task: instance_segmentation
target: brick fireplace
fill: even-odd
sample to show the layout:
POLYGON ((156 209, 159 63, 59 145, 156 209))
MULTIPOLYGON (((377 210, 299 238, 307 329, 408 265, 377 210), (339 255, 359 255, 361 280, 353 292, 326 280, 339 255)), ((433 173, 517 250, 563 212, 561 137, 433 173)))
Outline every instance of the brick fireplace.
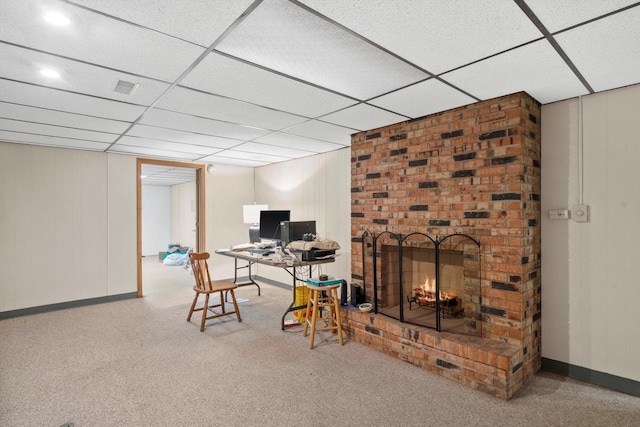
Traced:
POLYGON ((540 104, 526 93, 520 92, 354 135, 351 144, 352 159, 351 190, 352 283, 364 288, 367 302, 379 301, 389 274, 383 273, 379 263, 389 264, 384 271, 394 271, 393 258, 383 254, 382 245, 377 246, 375 254, 367 236, 389 233, 402 236, 417 232, 432 236, 444 236, 458 233, 470 236, 478 243, 478 289, 475 334, 467 334, 406 323, 382 313, 363 313, 354 308, 343 310, 343 325, 354 340, 461 383, 505 399, 511 398, 540 367, 540 104))

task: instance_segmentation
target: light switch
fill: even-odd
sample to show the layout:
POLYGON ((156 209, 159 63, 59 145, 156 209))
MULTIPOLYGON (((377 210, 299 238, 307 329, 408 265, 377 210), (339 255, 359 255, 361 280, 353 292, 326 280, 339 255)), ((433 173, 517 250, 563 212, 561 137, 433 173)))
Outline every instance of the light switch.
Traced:
POLYGON ((589 214, 590 209, 588 205, 574 205, 573 208, 573 218, 575 222, 589 222, 589 214))
POLYGON ((550 219, 570 219, 570 211, 567 209, 559 209, 557 210, 549 210, 548 214, 550 219))

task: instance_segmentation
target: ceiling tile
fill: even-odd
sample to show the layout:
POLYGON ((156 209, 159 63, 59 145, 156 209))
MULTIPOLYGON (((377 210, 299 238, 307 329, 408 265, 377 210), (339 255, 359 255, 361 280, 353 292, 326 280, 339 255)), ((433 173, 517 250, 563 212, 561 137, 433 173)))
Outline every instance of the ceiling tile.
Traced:
POLYGON ((156 149, 179 152, 197 154, 201 156, 210 155, 221 151, 221 149, 206 146, 173 142, 139 137, 124 136, 114 145, 124 145, 156 149))
POLYGON ((119 135, 113 134, 77 129, 51 125, 27 122, 15 120, 3 119, 0 118, 0 129, 11 131, 42 135, 61 137, 75 139, 86 140, 107 143, 113 142, 119 135))
POLYGON ((248 140, 270 133, 272 131, 260 129, 253 127, 243 126, 206 118, 154 108, 141 119, 139 123, 185 131, 194 132, 215 136, 224 137, 235 139, 248 140))
POLYGON ((209 156, 205 158, 201 159, 201 161, 215 161, 210 159, 214 158, 218 158, 222 159, 226 158, 230 159, 245 160, 256 162, 262 162, 263 164, 274 163, 283 161, 290 160, 290 158, 281 156, 273 155, 251 152, 247 152, 235 150, 225 150, 213 156, 209 156))
POLYGON ((217 46, 218 50, 247 60, 358 99, 367 99, 376 95, 420 80, 428 76, 425 73, 375 47, 348 31, 342 29, 291 2, 280 0, 263 2, 230 34, 217 46))
POLYGON ((430 72, 438 74, 518 45, 543 36, 513 1, 482 0, 444 1, 404 0, 400 3, 396 0, 356 0, 352 1, 334 0, 301 0, 307 5, 341 24, 430 72))
POLYGON ((56 111, 40 108, 0 102, 0 117, 7 119, 12 119, 40 123, 81 129, 114 133, 121 133, 129 127, 129 122, 117 121, 82 115, 56 111))
POLYGON ((309 137, 331 142, 342 145, 349 146, 351 142, 351 134, 359 132, 355 129, 335 125, 316 120, 310 120, 286 129, 283 132, 296 135, 309 137))
POLYGON ((360 104, 322 117, 322 120, 328 122, 347 127, 356 127, 360 130, 367 130, 399 122, 406 121, 407 117, 395 114, 375 107, 370 105, 360 104))
POLYGON ((256 167, 263 166, 269 164, 269 162, 251 160, 245 159, 233 158, 229 158, 217 156, 209 156, 198 160, 201 162, 220 164, 240 166, 249 167, 256 167))
POLYGON ((239 151, 253 153, 274 155, 291 159, 304 157, 315 154, 316 152, 285 147, 252 142, 249 142, 234 148, 234 151, 239 151))
POLYGON ((460 106, 476 102, 474 98, 470 97, 451 87, 435 79, 430 80, 413 85, 393 93, 374 99, 368 103, 415 118, 443 111, 460 106))
POLYGON ((245 101, 279 110, 310 117, 314 117, 352 105, 358 102, 353 100, 277 74, 218 54, 212 53, 207 56, 180 84, 228 97, 245 101))
POLYGON ((208 47, 214 41, 252 4, 254 0, 192 0, 186 1, 164 0, 137 0, 117 1, 91 0, 74 0, 75 3, 109 14, 164 33, 208 47))
POLYGON ((552 33, 588 20, 598 17, 634 3, 638 0, 590 0, 586 4, 584 0, 525 0, 525 2, 547 29, 552 33))
POLYGON ((159 102, 158 106, 165 109, 191 114, 196 116, 213 118, 233 124, 259 127, 265 129, 276 130, 294 125, 304 121, 304 117, 294 115, 260 107, 255 105, 218 96, 211 95, 181 87, 176 87, 159 102))
POLYGON ((482 99, 487 99, 521 91, 525 91, 543 104, 577 96, 588 92, 575 75, 546 40, 541 40, 443 75, 442 78, 482 99))
POLYGON ((52 0, 22 0, 11 2, 11 13, 0 13, 0 40, 6 41, 28 47, 36 47, 44 51, 84 61, 166 81, 173 82, 204 52, 203 48, 171 37, 95 13, 73 5, 52 0), (50 25, 43 20, 43 14, 51 9, 66 15, 72 22, 69 26, 62 27, 50 25))
POLYGON ((0 130, 0 141, 11 142, 28 144, 67 148, 96 151, 104 151, 110 144, 93 141, 82 140, 59 137, 54 136, 38 135, 0 130))
POLYGON ((188 182, 192 182, 196 180, 196 170, 193 168, 178 167, 166 166, 143 163, 141 166, 141 180, 142 185, 159 185, 168 186, 180 184, 188 182))
POLYGON ((99 97, 117 100, 139 105, 149 105, 157 99, 169 86, 168 84, 90 65, 0 43, 0 58, 3 64, 0 70, 0 76, 10 79, 99 97), (140 85, 132 95, 125 95, 114 91, 119 79, 140 85), (40 71, 46 68, 50 68, 60 72, 60 78, 54 79, 43 76, 40 71))
POLYGON ((112 101, 68 92, 0 79, 0 99, 3 101, 59 111, 74 113, 125 121, 133 121, 144 112, 145 107, 116 101, 112 101))
POLYGON ((141 125, 135 125, 132 129, 128 131, 126 135, 157 139, 162 140, 218 148, 222 149, 234 147, 243 141, 223 138, 201 134, 182 131, 153 126, 141 125))
POLYGON ((601 91, 633 84, 640 82, 640 7, 636 7, 623 14, 617 14, 554 36, 559 44, 595 91, 601 91))
POLYGON ((307 155, 317 153, 331 151, 339 148, 343 148, 344 146, 330 142, 294 135, 277 132, 258 138, 256 142, 267 144, 270 146, 292 148, 298 150, 303 150, 307 152, 307 155))
POLYGON ((156 157, 165 159, 186 160, 195 160, 202 156, 196 154, 172 151, 153 148, 149 148, 122 144, 114 144, 107 152, 116 153, 129 154, 139 156, 156 157))

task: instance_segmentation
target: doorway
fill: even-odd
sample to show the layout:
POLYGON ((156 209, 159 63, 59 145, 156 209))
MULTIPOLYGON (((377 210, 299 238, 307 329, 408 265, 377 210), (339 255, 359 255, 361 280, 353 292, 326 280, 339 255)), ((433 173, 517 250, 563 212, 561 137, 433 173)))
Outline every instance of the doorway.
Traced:
POLYGON ((183 168, 190 169, 195 171, 195 246, 196 251, 200 252, 205 250, 205 182, 205 164, 186 163, 171 161, 138 158, 136 168, 136 177, 137 189, 136 193, 137 203, 137 296, 142 298, 143 294, 142 265, 142 176, 143 165, 149 165, 162 166, 170 168, 183 168))

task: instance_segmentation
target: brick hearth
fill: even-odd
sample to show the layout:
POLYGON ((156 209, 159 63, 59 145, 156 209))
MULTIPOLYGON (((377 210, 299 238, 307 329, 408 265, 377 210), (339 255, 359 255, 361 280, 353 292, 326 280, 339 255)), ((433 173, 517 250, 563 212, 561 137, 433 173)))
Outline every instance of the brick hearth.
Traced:
MULTIPOLYGON (((344 325, 354 340, 462 383, 506 399, 510 398, 540 366, 540 104, 526 93, 521 92, 413 120, 353 135, 351 144, 352 158, 352 232, 352 283, 363 286, 363 259, 361 239, 363 231, 403 233, 420 232, 434 236, 461 233, 474 237, 481 245, 482 338, 437 331, 400 322, 380 314, 362 314, 355 309, 343 310, 344 325)), ((366 263, 367 301, 373 300, 372 264, 366 263)))

